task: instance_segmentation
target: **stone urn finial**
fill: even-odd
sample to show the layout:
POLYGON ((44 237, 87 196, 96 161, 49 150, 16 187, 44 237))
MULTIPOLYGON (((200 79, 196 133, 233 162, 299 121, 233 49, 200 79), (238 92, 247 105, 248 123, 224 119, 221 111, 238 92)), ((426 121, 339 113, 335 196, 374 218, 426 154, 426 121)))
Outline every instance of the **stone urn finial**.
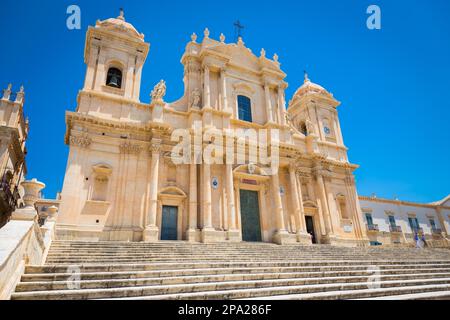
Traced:
POLYGON ((40 198, 40 191, 45 188, 45 184, 41 182, 34 178, 34 179, 22 182, 21 185, 24 189, 25 194, 24 195, 23 199, 25 203, 26 207, 34 207, 35 202, 40 198))
POLYGON ((58 212, 58 207, 54 206, 49 206, 47 210, 48 210, 48 221, 56 221, 56 216, 58 212))

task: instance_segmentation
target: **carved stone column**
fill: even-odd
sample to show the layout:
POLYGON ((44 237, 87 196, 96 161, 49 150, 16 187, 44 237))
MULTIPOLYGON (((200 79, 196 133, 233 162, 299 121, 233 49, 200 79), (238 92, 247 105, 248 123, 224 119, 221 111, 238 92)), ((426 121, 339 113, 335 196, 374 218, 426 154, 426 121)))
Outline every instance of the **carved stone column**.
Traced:
POLYGON ((202 165, 203 171, 203 214, 202 242, 210 242, 214 241, 214 235, 215 231, 212 224, 212 210, 211 177, 211 168, 210 164, 205 163, 202 165))
POLYGON ((226 85, 226 77, 225 70, 221 68, 220 77, 221 91, 222 99, 221 103, 222 111, 229 112, 231 113, 231 108, 229 108, 228 103, 226 85))
POLYGON ((273 242, 280 244, 286 243, 287 238, 288 234, 286 230, 283 211, 281 195, 280 196, 279 174, 274 174, 271 178, 272 190, 274 198, 275 213, 276 223, 276 231, 273 237, 273 242))
POLYGON ((150 182, 149 205, 149 209, 147 217, 146 225, 144 233, 144 241, 151 242, 158 241, 159 237, 159 229, 156 224, 157 213, 158 205, 158 198, 157 200, 158 190, 159 167, 161 148, 161 139, 152 139, 150 149, 151 153, 150 174, 150 182))
POLYGON ((316 169, 315 172, 316 182, 318 197, 321 203, 322 214, 323 216, 323 221, 325 225, 325 229, 327 238, 329 238, 333 236, 331 225, 329 208, 328 206, 327 197, 325 189, 324 182, 320 169, 316 169))
POLYGON ((228 215, 229 223, 228 238, 229 240, 238 241, 240 240, 239 236, 239 232, 237 229, 236 219, 235 196, 234 187, 233 183, 234 181, 232 165, 230 164, 226 164, 226 189, 228 205, 228 215))
POLYGON ((280 115, 280 124, 282 125, 286 125, 285 112, 286 112, 285 108, 285 104, 284 93, 282 85, 279 85, 278 88, 278 103, 280 115))
POLYGON ((189 192, 189 226, 187 236, 188 241, 195 241, 196 237, 197 225, 197 203, 198 205, 197 198, 197 166, 194 162, 189 165, 190 178, 189 181, 190 185, 189 192))
POLYGON ((291 193, 292 205, 294 209, 294 216, 296 225, 297 241, 299 242, 311 244, 311 239, 310 235, 306 231, 305 220, 303 204, 301 189, 297 184, 297 180, 295 167, 292 163, 289 167, 289 172, 291 189, 291 193))
POLYGON ((267 122, 273 122, 273 113, 271 101, 270 96, 270 88, 268 83, 265 83, 264 87, 265 95, 265 99, 267 118, 267 122))
POLYGON ((204 104, 204 108, 210 108, 211 106, 210 86, 210 71, 208 66, 204 66, 204 100, 203 98, 204 104))

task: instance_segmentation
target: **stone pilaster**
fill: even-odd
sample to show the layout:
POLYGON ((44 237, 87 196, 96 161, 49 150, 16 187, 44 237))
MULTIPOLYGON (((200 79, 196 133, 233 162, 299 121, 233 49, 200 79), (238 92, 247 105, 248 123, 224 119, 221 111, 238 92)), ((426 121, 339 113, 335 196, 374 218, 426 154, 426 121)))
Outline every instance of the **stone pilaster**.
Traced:
POLYGON ((282 125, 286 125, 286 121, 285 114, 286 110, 285 109, 285 104, 284 91, 282 86, 281 83, 278 87, 278 103, 280 115, 280 124, 282 125))
POLYGON ((299 242, 311 244, 311 239, 310 235, 306 231, 305 220, 303 204, 301 188, 297 184, 296 170, 294 165, 292 163, 289 168, 290 185, 291 193, 292 205, 294 209, 294 215, 296 226, 297 241, 299 242))
POLYGON ((239 230, 237 230, 236 215, 235 200, 235 195, 233 181, 234 181, 232 165, 230 164, 226 164, 226 189, 228 205, 228 216, 229 222, 228 239, 232 241, 239 241, 240 239, 239 234, 239 230))
POLYGON ((326 238, 329 238, 323 240, 328 241, 330 237, 334 237, 333 236, 330 218, 330 214, 327 199, 324 182, 323 177, 321 173, 321 170, 316 168, 315 170, 316 186, 317 191, 318 199, 321 203, 321 212, 326 234, 326 238))
POLYGON ((264 85, 265 101, 267 117, 267 122, 271 123, 272 121, 273 123, 273 114, 272 105, 270 97, 270 88, 268 83, 265 83, 264 85))
POLYGON ((158 241, 159 237, 159 229, 156 224, 157 211, 158 207, 158 189, 159 167, 161 148, 161 139, 152 139, 151 144, 150 150, 151 154, 150 173, 150 191, 148 200, 149 202, 149 210, 147 216, 146 222, 146 226, 144 232, 144 241, 151 242, 158 241))
POLYGON ((278 244, 282 244, 286 243, 289 236, 286 230, 283 211, 282 202, 280 191, 279 178, 278 174, 274 174, 271 178, 272 190, 274 198, 275 213, 276 221, 276 231, 273 237, 273 242, 278 244))
POLYGON ((203 173, 203 186, 202 190, 203 194, 203 202, 202 206, 203 220, 203 226, 201 235, 202 237, 202 242, 209 242, 214 241, 215 235, 215 231, 212 224, 212 205, 211 182, 211 168, 210 164, 205 163, 202 165, 203 173))
POLYGON ((189 227, 187 233, 187 237, 188 241, 195 241, 196 237, 197 227, 197 210, 198 206, 197 197, 197 166, 194 161, 189 166, 190 177, 189 181, 190 185, 189 194, 189 227))
POLYGON ((211 103, 210 84, 210 71, 208 66, 204 66, 204 95, 203 100, 204 104, 204 108, 209 108, 211 107, 211 103))

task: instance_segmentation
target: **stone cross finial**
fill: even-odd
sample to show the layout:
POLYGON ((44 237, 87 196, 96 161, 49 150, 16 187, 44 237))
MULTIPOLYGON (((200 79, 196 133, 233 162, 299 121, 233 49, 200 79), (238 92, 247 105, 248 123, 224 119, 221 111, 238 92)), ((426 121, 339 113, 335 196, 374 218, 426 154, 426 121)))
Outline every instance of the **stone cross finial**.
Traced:
POLYGON ((305 69, 304 74, 304 81, 305 83, 310 81, 308 75, 307 71, 305 69))
POLYGON ((192 33, 191 37, 191 41, 194 43, 196 43, 197 37, 196 33, 192 33))
POLYGON ((117 19, 124 20, 125 20, 124 15, 124 9, 122 8, 120 8, 120 13, 118 17, 117 18, 117 19))

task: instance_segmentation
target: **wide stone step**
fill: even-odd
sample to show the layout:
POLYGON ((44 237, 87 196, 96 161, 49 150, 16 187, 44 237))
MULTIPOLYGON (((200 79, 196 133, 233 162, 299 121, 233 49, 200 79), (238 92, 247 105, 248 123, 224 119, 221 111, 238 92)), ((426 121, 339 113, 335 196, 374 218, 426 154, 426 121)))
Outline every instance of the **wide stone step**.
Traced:
MULTIPOLYGON (((312 276, 328 276, 351 275, 361 275, 366 274, 368 270, 367 266, 353 265, 355 266, 323 266, 301 267, 263 267, 241 268, 216 268, 194 269, 161 270, 149 271, 124 271, 80 273, 80 280, 117 279, 130 279, 139 278, 162 277, 185 276, 228 274, 235 274, 239 273, 243 274, 264 273, 301 273, 312 276)), ((431 265, 423 267, 420 265, 401 265, 403 266, 381 265, 378 266, 380 274, 385 274, 389 273, 394 274, 421 273, 442 272, 446 272, 450 271, 450 264, 448 265, 431 265)), ((21 282, 54 281, 64 281, 73 276, 73 273, 39 273, 35 274, 24 274, 21 279, 21 282)))
POLYGON ((286 295, 270 296, 251 298, 246 298, 246 300, 341 300, 345 299, 350 300, 400 300, 435 299, 444 299, 450 297, 450 285, 446 284, 435 284, 433 285, 410 286, 404 287, 380 288, 353 290, 345 290, 337 291, 286 295))
POLYGON ((26 266, 25 273, 62 273, 67 272, 68 268, 74 269, 78 269, 82 272, 101 272, 124 271, 144 271, 155 270, 204 268, 257 267, 296 267, 307 266, 311 267, 334 266, 341 266, 364 265, 368 266, 373 265, 395 265, 399 266, 418 265, 443 265, 447 266, 450 261, 433 261, 429 260, 425 261, 404 261, 384 260, 382 261, 376 260, 371 261, 359 260, 293 260, 285 261, 266 261, 218 262, 205 261, 203 262, 188 262, 164 263, 120 264, 116 263, 102 264, 82 264, 66 265, 62 264, 58 265, 30 266, 26 266))
MULTIPOLYGON (((62 299, 89 299, 134 297, 155 296, 159 299, 163 299, 165 295, 169 295, 164 298, 172 299, 184 293, 205 292, 201 295, 199 295, 194 299, 231 299, 251 297, 273 295, 308 293, 342 290, 359 290, 366 289, 368 285, 367 281, 350 283, 337 283, 335 282, 327 284, 305 284, 304 279, 288 279, 286 280, 237 281, 204 283, 198 284, 184 284, 176 285, 129 287, 124 288, 61 290, 24 292, 14 293, 11 298, 14 300, 25 299, 41 300, 62 299), (242 289, 249 289, 245 295, 242 289)), ((412 286, 450 284, 450 278, 438 278, 434 279, 422 279, 383 281, 379 282, 379 287, 384 288, 401 287, 412 286)))
MULTIPOLYGON (((158 277, 184 275, 205 275, 235 273, 257 273, 266 272, 270 273, 299 272, 321 274, 326 272, 333 273, 349 273, 367 272, 368 267, 361 265, 353 265, 349 266, 316 266, 284 267, 280 266, 274 267, 240 267, 189 269, 162 270, 146 271, 125 271, 95 272, 88 272, 80 273, 82 280, 103 279, 123 279, 147 277, 158 277)), ((379 272, 384 273, 390 272, 395 273, 424 272, 445 272, 450 270, 450 264, 445 265, 378 265, 379 272)), ((52 281, 65 280, 74 273, 32 273, 22 275, 22 282, 33 281, 52 281)))
MULTIPOLYGON (((373 274, 368 272, 362 275, 346 276, 339 274, 334 276, 324 277, 314 277, 300 273, 283 273, 249 274, 230 274, 203 276, 183 276, 160 278, 150 278, 132 279, 98 280, 64 281, 36 282, 19 283, 16 288, 16 292, 42 291, 55 290, 66 290, 72 286, 81 289, 117 288, 121 287, 144 286, 156 286, 184 284, 204 284, 214 282, 245 281, 258 281, 263 285, 269 280, 280 280, 279 284, 297 285, 320 284, 358 282, 367 282, 373 274)), ((450 278, 450 272, 444 273, 420 273, 398 274, 380 274, 377 279, 384 281, 398 280, 446 278, 450 278)), ((278 283, 270 282, 270 285, 278 285, 278 283)), ((258 283, 255 287, 259 287, 258 283)))
MULTIPOLYGON (((369 299, 372 300, 450 300, 450 290, 448 291, 439 291, 423 292, 406 294, 394 295, 390 295, 378 297, 373 297, 369 299)), ((356 300, 368 300, 368 298, 360 298, 358 299, 353 299, 356 300)))

